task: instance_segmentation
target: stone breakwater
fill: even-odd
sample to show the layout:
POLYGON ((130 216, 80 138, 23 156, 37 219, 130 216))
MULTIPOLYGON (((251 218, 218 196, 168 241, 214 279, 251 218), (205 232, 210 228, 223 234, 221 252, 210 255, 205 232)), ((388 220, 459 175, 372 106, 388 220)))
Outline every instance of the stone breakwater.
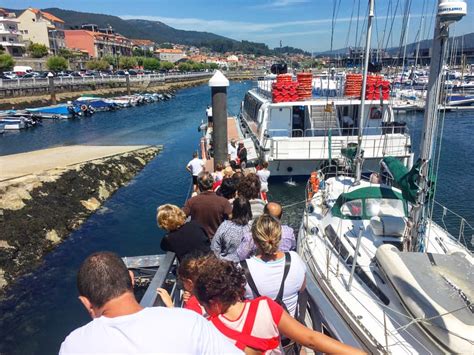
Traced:
MULTIPOLYGON (((77 150, 83 149, 88 153, 83 155, 84 161, 77 163, 77 156, 74 163, 52 168, 47 163, 48 157, 57 161, 49 150, 45 157, 47 170, 21 175, 23 167, 16 172, 18 177, 7 176, 0 184, 0 291, 5 289, 15 278, 30 271, 41 262, 43 256, 50 251, 75 230, 117 190, 132 180, 160 151, 161 147, 151 146, 134 149, 123 147, 111 153, 110 147, 84 147, 78 146, 77 150), (93 160, 86 159, 93 156, 93 160)), ((55 148, 56 152, 66 156, 69 151, 73 150, 75 146, 55 148)), ((10 156, 1 157, 3 164, 10 156)), ((24 153, 19 161, 24 159, 29 153, 24 153)), ((32 160, 38 159, 37 153, 32 160)), ((11 159, 8 163, 13 164, 11 159)))

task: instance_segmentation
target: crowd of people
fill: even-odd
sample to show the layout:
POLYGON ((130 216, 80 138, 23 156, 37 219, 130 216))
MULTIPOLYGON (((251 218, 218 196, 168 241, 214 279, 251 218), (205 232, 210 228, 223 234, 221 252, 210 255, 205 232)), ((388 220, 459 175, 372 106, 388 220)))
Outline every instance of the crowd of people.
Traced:
POLYGON ((306 265, 295 251, 296 241, 294 230, 281 222, 283 207, 276 202, 266 202, 269 173, 265 162, 255 174, 233 164, 217 165, 214 173, 207 172, 196 153, 187 167, 191 173, 196 187, 195 192, 182 208, 169 204, 158 206, 157 223, 166 233, 161 242, 161 249, 175 253, 179 262, 177 277, 182 289, 182 304, 176 306, 166 290, 159 287, 157 291, 166 307, 142 308, 133 295, 133 278, 120 258, 112 253, 104 252, 93 254, 85 260, 78 273, 77 282, 80 300, 93 319, 90 323, 72 332, 62 344, 60 353, 160 353, 231 354, 235 353, 260 354, 305 353, 301 346, 329 354, 359 354, 361 351, 308 328, 300 320, 305 307, 303 295, 306 287, 306 265))

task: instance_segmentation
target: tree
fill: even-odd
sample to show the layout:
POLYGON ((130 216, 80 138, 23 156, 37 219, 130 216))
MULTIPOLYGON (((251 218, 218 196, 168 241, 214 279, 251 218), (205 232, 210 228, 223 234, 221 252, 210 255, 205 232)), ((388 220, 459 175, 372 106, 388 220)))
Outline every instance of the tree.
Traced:
POLYGON ((33 58, 41 58, 46 56, 47 54, 48 56, 48 49, 45 45, 36 43, 31 43, 28 48, 28 51, 33 58))
POLYGON ((60 56, 64 58, 69 59, 73 57, 74 56, 73 52, 66 48, 60 48, 58 51, 58 56, 60 56))
POLYGON ((104 61, 108 62, 109 65, 111 65, 115 66, 117 63, 117 58, 111 55, 107 55, 103 56, 101 60, 105 60, 104 61))
POLYGON ((138 66, 143 66, 144 64, 144 60, 145 58, 141 56, 139 57, 134 57, 138 66))
POLYGON ((143 63, 143 68, 146 70, 159 70, 160 68, 160 62, 158 59, 154 58, 144 58, 143 63))
POLYGON ((209 67, 211 70, 215 70, 219 68, 217 67, 219 67, 217 63, 211 63, 210 62, 209 67))
POLYGON ((8 71, 12 69, 14 65, 14 61, 11 55, 7 54, 0 54, 0 72, 7 71, 8 71))
POLYGON ((167 61, 163 61, 160 63, 161 69, 162 69, 167 71, 172 69, 176 66, 172 63, 167 61))
POLYGON ((178 66, 178 70, 182 72, 186 72, 191 70, 192 68, 190 64, 188 63, 180 63, 178 66))
POLYGON ((132 52, 133 56, 137 57, 144 56, 144 50, 138 47, 134 48, 132 52))
POLYGON ((91 60, 86 63, 86 68, 89 70, 97 70, 101 71, 109 69, 110 64, 105 60, 103 59, 99 60, 96 59, 92 60, 91 60))
POLYGON ((56 71, 62 71, 68 69, 69 64, 66 58, 59 56, 52 56, 48 58, 46 65, 49 70, 56 71))
POLYGON ((137 62, 135 58, 131 57, 120 57, 119 60, 119 67, 122 69, 131 69, 137 66, 137 62))
POLYGON ((169 43, 161 43, 159 46, 160 48, 165 49, 173 49, 173 45, 169 43))

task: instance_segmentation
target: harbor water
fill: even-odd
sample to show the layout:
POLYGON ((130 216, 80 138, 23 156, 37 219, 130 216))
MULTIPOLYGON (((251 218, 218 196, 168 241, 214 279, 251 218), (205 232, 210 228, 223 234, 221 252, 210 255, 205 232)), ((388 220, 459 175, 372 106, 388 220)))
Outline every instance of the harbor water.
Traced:
MULTIPOLYGON (((89 321, 89 317, 78 300, 75 284, 76 270, 86 256, 95 251, 108 250, 116 252, 122 256, 144 255, 161 253, 159 245, 164 232, 156 227, 156 207, 164 203, 183 204, 191 183, 189 175, 185 172, 185 166, 198 146, 200 134, 197 129, 205 114, 205 108, 210 102, 210 88, 203 86, 181 90, 172 100, 112 112, 98 113, 88 118, 58 121, 44 121, 41 127, 21 132, 9 132, 0 137, 0 156, 61 145, 78 144, 101 145, 144 145, 163 144, 164 150, 129 185, 121 189, 110 198, 99 211, 86 221, 82 226, 45 258, 43 263, 32 273, 19 280, 0 304, 0 353, 25 354, 51 354, 57 352, 62 341, 69 332, 89 321)), ((474 193, 470 185, 474 176, 474 111, 456 113, 448 113, 445 120, 440 171, 438 175, 437 200, 466 218, 469 223, 474 223, 474 211, 471 207, 474 193)), ((296 181, 296 185, 280 181, 270 181, 270 199, 277 201, 288 207, 284 209, 284 221, 297 228, 300 220, 304 196, 304 181, 296 181)), ((229 88, 229 111, 234 114, 238 112, 244 93, 252 87, 252 82, 232 82, 229 88)), ((399 115, 399 119, 406 120, 413 138, 413 145, 416 151, 419 145, 423 116, 419 114, 399 115)), ((460 222, 450 218, 447 222, 454 232, 460 222)))

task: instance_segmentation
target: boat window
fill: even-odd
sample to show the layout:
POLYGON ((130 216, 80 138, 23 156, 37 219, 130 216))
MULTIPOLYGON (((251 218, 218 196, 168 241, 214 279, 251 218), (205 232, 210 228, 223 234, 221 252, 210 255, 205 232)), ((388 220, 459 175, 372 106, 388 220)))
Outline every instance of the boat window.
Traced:
POLYGON ((376 216, 389 216, 404 217, 405 215, 404 208, 404 204, 402 200, 394 199, 390 199, 368 198, 365 202, 366 215, 370 218, 376 216))
POLYGON ((261 102, 254 97, 249 93, 248 92, 245 96, 244 100, 243 111, 244 118, 249 121, 253 121, 257 123, 258 123, 258 114, 259 110, 262 105, 262 102, 261 102))
POLYGON ((362 205, 362 201, 361 199, 357 199, 355 200, 349 201, 342 205, 341 210, 342 215, 350 217, 361 217, 363 212, 362 205))

